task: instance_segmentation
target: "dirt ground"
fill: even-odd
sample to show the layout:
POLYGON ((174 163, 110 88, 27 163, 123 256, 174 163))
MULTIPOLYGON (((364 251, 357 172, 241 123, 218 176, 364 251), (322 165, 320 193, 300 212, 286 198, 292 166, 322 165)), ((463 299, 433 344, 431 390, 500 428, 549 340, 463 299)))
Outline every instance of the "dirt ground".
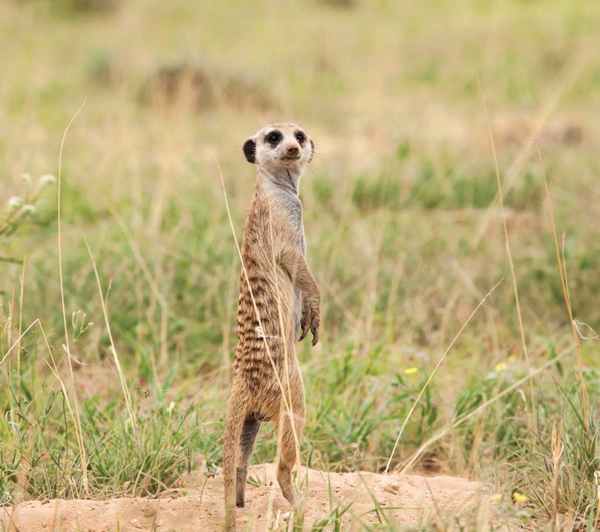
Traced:
MULTIPOLYGON (((126 498, 107 500, 60 500, 23 502, 14 509, 4 508, 0 520, 2 530, 27 532, 70 531, 98 532, 135 531, 183 532, 221 530, 223 521, 223 502, 222 477, 207 478, 198 472, 185 479, 185 495, 167 496, 159 499, 139 498, 126 498)), ((351 509, 343 515, 344 529, 352 530, 361 528, 359 523, 377 523, 378 519, 373 498, 383 507, 394 508, 383 511, 392 524, 416 524, 426 516, 455 514, 480 502, 482 489, 480 484, 459 478, 444 476, 428 477, 391 474, 385 476, 368 472, 328 473, 300 467, 297 479, 307 479, 308 485, 304 526, 308 528, 327 517, 334 506, 340 504, 342 508, 352 501, 351 509)), ((291 507, 282 496, 275 479, 274 465, 252 466, 250 477, 254 482, 247 487, 246 508, 238 510, 237 530, 263 530, 283 524, 291 507)))

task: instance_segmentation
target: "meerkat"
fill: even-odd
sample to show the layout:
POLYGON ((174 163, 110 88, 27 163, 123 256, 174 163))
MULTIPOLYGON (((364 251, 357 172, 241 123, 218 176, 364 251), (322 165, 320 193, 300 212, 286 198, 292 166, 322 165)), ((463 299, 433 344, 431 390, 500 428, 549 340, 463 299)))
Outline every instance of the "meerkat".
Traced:
POLYGON ((241 285, 236 318, 238 339, 233 367, 232 385, 227 407, 227 420, 224 434, 223 465, 225 496, 226 528, 234 527, 235 507, 244 507, 248 468, 260 424, 269 421, 274 424, 278 442, 277 479, 284 496, 292 505, 296 502, 291 471, 299 459, 299 449, 305 418, 305 401, 303 384, 295 353, 295 341, 304 339, 311 331, 313 347, 318 343, 321 316, 319 288, 306 260, 306 245, 302 217, 302 205, 298 195, 301 175, 306 164, 311 161, 314 153, 314 143, 301 127, 292 123, 277 123, 264 127, 244 143, 243 150, 247 161, 258 166, 256 185, 243 229, 241 285))

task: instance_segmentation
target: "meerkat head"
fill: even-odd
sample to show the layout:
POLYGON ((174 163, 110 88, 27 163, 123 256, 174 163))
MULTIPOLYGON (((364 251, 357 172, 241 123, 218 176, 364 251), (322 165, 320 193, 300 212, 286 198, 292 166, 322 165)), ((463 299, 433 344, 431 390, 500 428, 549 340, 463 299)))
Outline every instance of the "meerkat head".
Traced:
POLYGON ((312 160, 314 149, 314 143, 301 127, 292 123, 276 123, 264 127, 244 143, 243 150, 247 161, 269 170, 286 169, 301 171, 304 165, 312 160))

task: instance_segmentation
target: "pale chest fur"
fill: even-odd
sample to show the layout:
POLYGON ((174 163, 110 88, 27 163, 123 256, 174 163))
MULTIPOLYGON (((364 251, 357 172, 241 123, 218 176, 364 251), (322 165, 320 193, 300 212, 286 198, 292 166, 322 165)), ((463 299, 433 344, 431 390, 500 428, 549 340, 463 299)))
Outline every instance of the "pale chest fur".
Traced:
MULTIPOLYGON (((306 257, 306 242, 303 224, 302 203, 297 195, 287 190, 281 190, 280 188, 267 186, 265 192, 265 199, 270 208, 273 224, 278 229, 272 232, 275 241, 273 246, 281 253, 285 253, 287 247, 293 247, 299 249, 304 257, 306 257)), ((301 318, 302 294, 299 288, 293 286, 293 299, 292 303, 294 331, 298 330, 301 318)))

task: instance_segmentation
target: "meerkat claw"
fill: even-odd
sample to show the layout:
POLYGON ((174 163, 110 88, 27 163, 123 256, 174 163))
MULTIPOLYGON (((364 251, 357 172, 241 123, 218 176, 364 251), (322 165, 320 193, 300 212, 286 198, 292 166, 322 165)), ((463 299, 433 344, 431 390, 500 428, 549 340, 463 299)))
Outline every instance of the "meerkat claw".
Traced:
POLYGON ((307 328, 306 330, 304 325, 301 325, 301 336, 299 337, 299 341, 303 341, 306 337, 308 333, 308 329, 307 328))
POLYGON ((312 345, 314 348, 318 342, 319 337, 318 326, 310 329, 313 335, 312 345))
POLYGON ((301 329, 302 333, 299 339, 300 342, 307 336, 310 329, 311 317, 311 313, 310 309, 307 305, 303 311, 301 322, 301 329))
POLYGON ((299 340, 301 341, 309 335, 307 334, 311 331, 310 324, 310 320, 305 320, 301 325, 301 329, 302 333, 301 336, 299 340))
POLYGON ((312 312, 310 323, 310 330, 313 336, 312 344, 313 348, 317 343, 319 339, 320 317, 319 311, 315 312, 312 312))

